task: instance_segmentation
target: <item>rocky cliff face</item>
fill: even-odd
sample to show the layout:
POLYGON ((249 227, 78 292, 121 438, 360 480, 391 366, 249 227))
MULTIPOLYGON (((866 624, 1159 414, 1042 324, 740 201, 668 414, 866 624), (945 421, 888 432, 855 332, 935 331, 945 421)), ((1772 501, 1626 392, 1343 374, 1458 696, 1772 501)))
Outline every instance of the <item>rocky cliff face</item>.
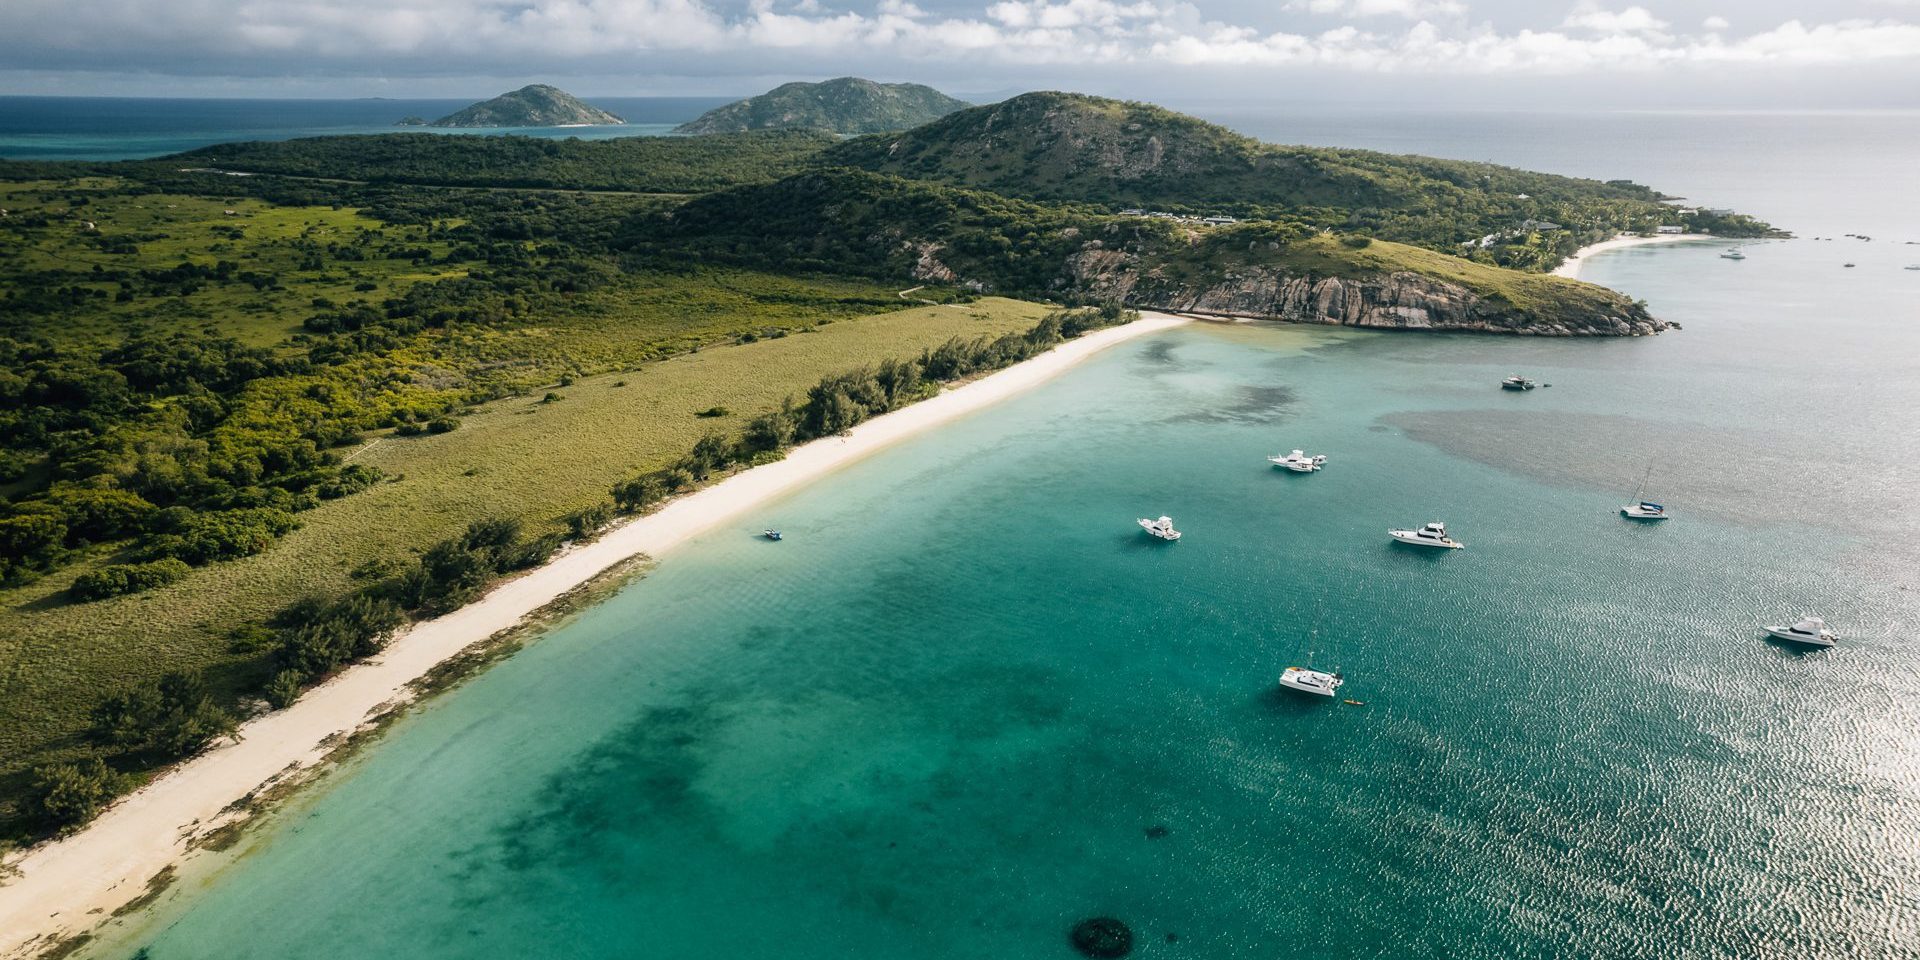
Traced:
POLYGON ((1677 326, 1656 318, 1625 297, 1607 298, 1606 307, 1546 315, 1483 296, 1464 286, 1413 272, 1392 272, 1361 279, 1292 275, 1270 267, 1247 267, 1197 279, 1174 279, 1158 268, 1143 268, 1134 256, 1117 251, 1088 248, 1072 258, 1068 267, 1077 284, 1097 297, 1118 299, 1134 307, 1186 313, 1384 329, 1484 332, 1542 336, 1647 336, 1677 326))

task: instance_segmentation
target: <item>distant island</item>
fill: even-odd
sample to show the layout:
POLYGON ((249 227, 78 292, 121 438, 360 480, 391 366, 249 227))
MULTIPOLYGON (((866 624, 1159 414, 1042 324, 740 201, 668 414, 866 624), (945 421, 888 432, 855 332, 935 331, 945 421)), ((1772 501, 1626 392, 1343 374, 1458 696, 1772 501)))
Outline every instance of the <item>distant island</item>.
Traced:
POLYGON ((447 128, 540 127, 602 125, 617 125, 626 123, 621 117, 591 106, 566 92, 548 85, 533 84, 465 108, 425 125, 447 128))
POLYGON ((885 84, 852 76, 815 83, 797 82, 782 85, 769 92, 720 107, 676 128, 675 133, 697 135, 779 129, 813 129, 849 136, 910 129, 972 106, 929 87, 910 83, 885 84))

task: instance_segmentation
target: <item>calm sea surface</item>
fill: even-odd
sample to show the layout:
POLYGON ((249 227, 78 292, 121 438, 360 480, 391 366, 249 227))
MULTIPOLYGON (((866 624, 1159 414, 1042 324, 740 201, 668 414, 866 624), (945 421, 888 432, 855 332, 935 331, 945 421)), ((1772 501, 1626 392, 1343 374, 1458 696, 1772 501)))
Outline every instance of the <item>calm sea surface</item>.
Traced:
POLYGON ((120 160, 159 156, 224 142, 349 134, 424 132, 459 134, 514 134, 546 138, 602 139, 612 137, 666 134, 671 128, 731 99, 706 97, 592 98, 591 103, 626 119, 625 125, 599 127, 485 128, 446 129, 396 126, 397 121, 413 115, 432 121, 471 104, 473 100, 394 100, 83 98, 0 96, 0 158, 27 160, 120 160))
POLYGON ((1920 134, 1909 117, 1692 117, 1656 149, 1625 134, 1670 118, 1485 123, 1478 142, 1429 116, 1286 137, 1321 120, 1268 115, 1263 137, 1383 146, 1625 177, 1776 218, 1808 239, 1750 245, 1746 262, 1720 260, 1718 246, 1631 249, 1595 260, 1586 276, 1643 298, 1686 330, 1640 340, 1586 341, 1380 334, 1267 325, 1195 326, 1121 346, 1036 391, 879 455, 678 549, 650 576, 413 717, 250 840, 237 863, 195 879, 99 956, 179 960, 257 957, 1072 958, 1065 930, 1083 916, 1116 915, 1134 927, 1138 957, 1894 958, 1920 955, 1920 281, 1916 182, 1904 170, 1920 134), (1343 669, 1358 707, 1279 696, 1275 676, 1306 661, 1343 669), (1847 637, 1837 649, 1802 654, 1762 640, 1761 625, 1821 613, 1847 637), (1433 556, 1390 545, 1386 528, 1443 518, 1469 549, 1433 556), (1654 527, 1617 516, 1651 464, 1647 493, 1677 515, 1654 527), (1263 457, 1297 446, 1331 457, 1322 474, 1275 473, 1263 457), (1166 511, 1187 534, 1176 546, 1147 541, 1132 521, 1166 511), (1779 186, 1818 141, 1823 175, 1779 186), (1494 386, 1516 370, 1553 385, 1521 396, 1494 386), (1874 242, 1811 240, 1839 232, 1873 232, 1874 242), (1879 150, 1893 122, 1906 152, 1879 150))

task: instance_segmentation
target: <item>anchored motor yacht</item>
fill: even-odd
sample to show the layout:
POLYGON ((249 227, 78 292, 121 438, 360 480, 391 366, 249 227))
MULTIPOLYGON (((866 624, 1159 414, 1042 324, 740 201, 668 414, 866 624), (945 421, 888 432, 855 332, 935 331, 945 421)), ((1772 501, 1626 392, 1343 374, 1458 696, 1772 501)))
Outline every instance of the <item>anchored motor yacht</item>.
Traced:
POLYGON ((1170 517, 1164 515, 1156 519, 1140 518, 1137 522, 1145 531, 1153 536, 1166 541, 1176 541, 1181 538, 1181 533, 1174 528, 1170 517))
POLYGON ((1828 647, 1834 646, 1838 636, 1828 629, 1820 617, 1805 617, 1789 627, 1773 626, 1766 627, 1767 632, 1772 636, 1779 639, 1811 646, 1828 647))
POLYGON ((776 529, 767 529, 762 533, 766 539, 774 541, 779 541, 783 539, 783 533, 776 529))
POLYGON ((1339 673, 1329 673, 1291 665, 1284 670, 1279 680, 1282 687, 1308 694, 1332 698, 1344 681, 1339 673))
POLYGON ((1738 260, 1745 260, 1744 254, 1735 247, 1720 255, 1723 259, 1738 260))
POLYGON ((1327 459, 1326 455, 1318 455, 1308 456, 1300 449, 1296 449, 1283 456, 1276 456, 1268 458, 1269 462, 1295 472, 1315 472, 1322 468, 1327 459))
POLYGON ((1504 379, 1501 383, 1503 389, 1520 391, 1533 390, 1537 384, 1531 379, 1519 375, 1515 375, 1504 379))
POLYGON ((1463 543, 1454 540, 1448 535, 1444 523, 1436 521, 1428 523, 1418 530, 1392 529, 1388 531, 1390 536, 1397 541, 1420 546, 1455 549, 1464 547, 1463 543))

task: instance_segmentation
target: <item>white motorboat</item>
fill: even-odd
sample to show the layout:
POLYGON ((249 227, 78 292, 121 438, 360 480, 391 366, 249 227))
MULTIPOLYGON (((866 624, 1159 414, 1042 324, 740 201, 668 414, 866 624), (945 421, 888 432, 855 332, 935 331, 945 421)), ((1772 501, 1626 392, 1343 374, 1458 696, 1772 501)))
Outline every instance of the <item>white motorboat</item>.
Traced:
POLYGON ((1766 627, 1767 633, 1778 639, 1810 646, 1831 647, 1835 645, 1838 638, 1819 617, 1805 617, 1788 627, 1775 626, 1766 627))
POLYGON ((1532 379, 1518 375, 1513 375, 1501 381, 1501 387, 1506 390, 1525 391, 1534 389, 1537 384, 1532 379))
POLYGON ((1149 534, 1157 538, 1170 542, 1179 540, 1182 534, 1174 528, 1170 517, 1164 515, 1156 519, 1141 518, 1136 522, 1149 534))
POLYGON ((1278 681, 1282 687, 1303 693, 1332 698, 1344 681, 1340 674, 1324 672, 1297 666, 1290 666, 1284 670, 1278 681))
POLYGON ((1453 549, 1463 548, 1464 544, 1451 538, 1447 532, 1443 522, 1429 522, 1418 530, 1398 529, 1391 529, 1387 532, 1395 541, 1420 546, 1453 549))
POLYGON ((1295 449, 1288 454, 1281 456, 1268 457, 1269 462, 1277 466, 1296 472, 1308 473, 1320 470, 1328 458, 1324 455, 1307 456, 1301 449, 1295 449))
POLYGON ((1622 515, 1631 519, 1644 520, 1662 520, 1669 519, 1671 515, 1667 513, 1663 505, 1646 501, 1640 501, 1635 503, 1622 506, 1621 511, 1622 515))
POLYGON ((1742 260, 1746 259, 1745 255, 1737 248, 1732 248, 1720 255, 1722 259, 1738 260, 1742 260))

